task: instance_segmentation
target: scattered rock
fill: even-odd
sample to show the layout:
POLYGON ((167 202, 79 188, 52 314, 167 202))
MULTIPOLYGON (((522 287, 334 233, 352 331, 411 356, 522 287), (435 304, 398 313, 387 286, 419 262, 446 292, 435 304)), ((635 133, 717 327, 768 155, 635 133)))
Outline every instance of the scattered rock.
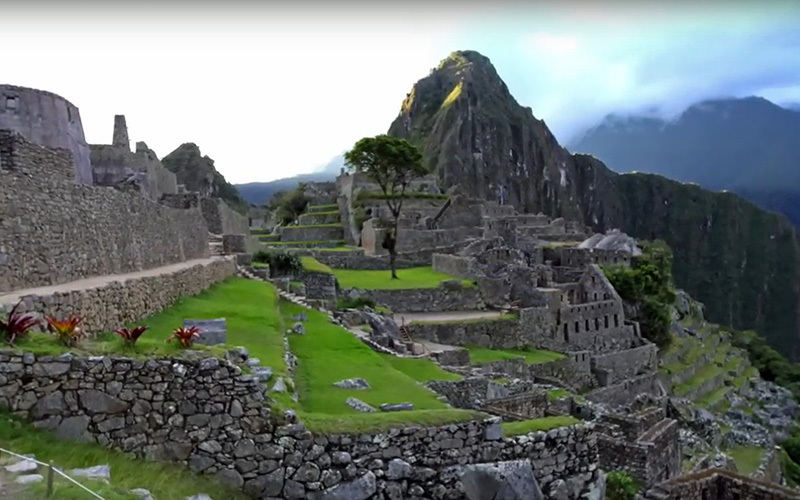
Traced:
POLYGON ((351 378, 349 379, 345 379, 334 383, 333 385, 340 388, 347 389, 353 389, 362 390, 369 389, 370 385, 362 378, 351 378))
POLYGON ((219 319, 197 320, 184 320, 183 325, 184 328, 189 328, 196 325, 199 331, 199 336, 193 340, 199 344, 210 345, 224 344, 227 339, 226 318, 217 318, 219 319))
POLYGON ((346 404, 352 408, 358 411, 367 413, 376 411, 376 409, 360 400, 352 397, 346 399, 346 404))
POLYGON ((249 358, 245 363, 246 366, 253 367, 258 367, 260 364, 260 359, 258 358, 249 358))
POLYGON ((155 500, 155 499, 149 490, 141 488, 137 488, 129 491, 131 494, 143 500, 155 500))
POLYGON ((413 403, 407 402, 402 403, 385 403, 380 405, 380 410, 384 412, 403 411, 409 411, 414 409, 413 403))
POLYGON ((16 478, 15 482, 19 484, 29 484, 36 483, 40 482, 44 480, 43 476, 39 474, 30 474, 28 475, 22 475, 16 478))
POLYGON ((307 321, 307 314, 304 310, 298 314, 292 316, 292 319, 296 321, 300 321, 304 322, 307 321))
POLYGON ((258 381, 262 382, 266 382, 270 380, 273 374, 272 368, 268 367, 255 367, 252 372, 258 381))
POLYGON ((72 469, 68 474, 72 476, 83 477, 90 479, 103 480, 107 482, 110 480, 110 465, 100 465, 92 467, 80 469, 72 469))
POLYGON ((283 377, 279 377, 276 381, 272 388, 273 393, 274 392, 286 392, 287 388, 285 383, 283 377))
POLYGON ((204 493, 199 493, 201 494, 194 495, 186 498, 185 500, 213 500, 209 495, 204 493))
POLYGON ((32 460, 21 460, 13 464, 5 467, 6 471, 13 473, 19 474, 23 474, 37 471, 38 466, 37 463, 32 460))
POLYGON ((296 334, 302 335, 306 334, 304 324, 301 322, 295 322, 290 331, 291 333, 296 334))

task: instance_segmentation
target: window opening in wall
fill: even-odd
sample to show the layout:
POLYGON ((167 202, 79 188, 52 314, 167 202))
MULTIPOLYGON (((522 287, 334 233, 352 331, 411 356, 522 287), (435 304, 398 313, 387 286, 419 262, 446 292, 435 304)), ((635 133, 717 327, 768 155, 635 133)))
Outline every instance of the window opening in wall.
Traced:
POLYGON ((590 331, 589 319, 585 319, 585 325, 586 331, 590 331))
POLYGON ((595 276, 592 276, 591 279, 592 283, 595 283, 595 276))
POLYGON ((619 325, 618 315, 616 313, 614 316, 614 321, 615 327, 618 327, 619 325))
POLYGON ((575 325, 574 332, 577 333, 579 333, 579 322, 577 321, 576 320, 575 325))
POLYGON ((595 318, 594 323, 595 321, 595 330, 599 330, 600 329, 599 322, 599 318, 595 318))
POLYGON ((5 107, 7 110, 16 111, 18 108, 18 98, 15 96, 6 96, 5 101, 5 107))
POLYGON ((709 500, 708 492, 707 490, 703 490, 702 493, 702 500, 709 500))
POLYGON ((565 342, 569 342, 568 325, 568 323, 564 323, 563 327, 564 339, 565 342))
POLYGON ((595 292, 593 295, 593 300, 596 301, 597 299, 597 295, 599 295, 595 292))
POLYGON ((606 315, 604 318, 604 326, 605 328, 609 328, 609 317, 606 315))

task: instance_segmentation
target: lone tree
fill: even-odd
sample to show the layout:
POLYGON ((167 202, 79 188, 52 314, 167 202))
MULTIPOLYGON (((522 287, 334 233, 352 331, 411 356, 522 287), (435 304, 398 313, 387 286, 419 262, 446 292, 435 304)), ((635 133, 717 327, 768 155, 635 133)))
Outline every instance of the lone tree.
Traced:
POLYGON ((393 218, 392 224, 382 246, 388 250, 390 258, 391 277, 397 280, 396 267, 398 223, 406 191, 412 180, 428 173, 422 164, 422 154, 417 148, 405 140, 383 134, 375 137, 367 137, 359 140, 351 150, 344 154, 345 164, 349 170, 356 172, 364 172, 368 178, 379 185, 393 218))

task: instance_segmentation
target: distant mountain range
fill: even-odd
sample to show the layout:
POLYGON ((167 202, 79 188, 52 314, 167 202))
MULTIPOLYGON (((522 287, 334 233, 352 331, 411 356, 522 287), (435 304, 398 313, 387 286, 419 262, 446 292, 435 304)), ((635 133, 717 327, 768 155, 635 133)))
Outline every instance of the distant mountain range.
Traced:
POLYGON ((252 204, 261 206, 267 203, 275 192, 291 190, 296 187, 299 182, 321 182, 332 181, 340 173, 340 169, 344 166, 344 160, 343 155, 338 155, 316 172, 289 177, 268 182, 254 182, 242 184, 237 184, 236 187, 243 198, 252 204))
POLYGON ((692 182, 713 190, 729 190, 768 210, 781 212, 800 226, 800 111, 800 104, 786 104, 780 106, 760 97, 748 97, 739 99, 723 99, 704 101, 691 106, 676 119, 671 121, 645 116, 629 116, 609 115, 580 139, 567 146, 571 151, 591 154, 619 172, 638 171, 658 174, 685 182, 692 182))

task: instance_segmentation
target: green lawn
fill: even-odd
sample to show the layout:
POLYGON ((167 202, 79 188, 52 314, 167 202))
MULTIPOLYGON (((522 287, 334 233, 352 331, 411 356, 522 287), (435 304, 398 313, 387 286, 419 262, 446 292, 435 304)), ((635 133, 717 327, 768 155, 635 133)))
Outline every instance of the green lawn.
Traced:
POLYGON ((735 461, 738 471, 745 475, 750 475, 756 471, 765 452, 764 448, 753 447, 737 446, 729 449, 726 453, 730 455, 735 461))
POLYGON ((553 389, 548 392, 548 401, 555 401, 562 398, 569 396, 570 392, 565 389, 553 389))
POLYGON ((307 256, 301 256, 300 259, 304 269, 308 271, 312 271, 328 273, 333 273, 332 269, 328 266, 320 262, 313 257, 307 256))
POLYGON ((529 349, 490 349, 473 345, 467 345, 466 347, 469 352, 471 364, 482 364, 497 361, 524 358, 528 364, 540 364, 565 358, 563 354, 550 351, 531 348, 529 349))
POLYGON ((503 313, 499 316, 493 317, 483 317, 464 319, 441 320, 433 321, 426 321, 414 320, 412 324, 471 324, 488 322, 507 321, 511 322, 518 321, 519 317, 517 313, 503 313))
MULTIPOLYGON (((63 469, 83 468, 108 464, 111 470, 111 482, 107 485, 100 481, 84 480, 84 484, 107 500, 134 500, 138 498, 128 493, 129 489, 146 488, 159 500, 182 500, 189 496, 206 493, 215 499, 245 500, 246 496, 223 486, 214 481, 211 477, 194 475, 185 466, 136 460, 126 454, 109 450, 99 445, 58 440, 52 433, 34 428, 31 424, 23 423, 4 414, 0 414, 0 441, 3 447, 20 454, 34 454, 37 459, 44 462, 53 461, 54 465, 63 469)), ((91 498, 87 493, 55 475, 53 499, 66 500, 85 500, 91 498)), ((20 500, 38 500, 44 498, 44 484, 31 488, 29 496, 14 496, 20 500)))
POLYGON ((96 340, 81 342, 76 348, 68 349, 62 346, 50 334, 33 334, 30 340, 18 343, 18 348, 38 354, 57 354, 68 350, 76 353, 97 354, 109 354, 113 353, 138 357, 166 356, 179 354, 181 350, 175 342, 168 344, 166 340, 174 329, 182 326, 184 319, 205 319, 226 318, 227 336, 227 346, 206 347, 200 344, 194 344, 192 349, 201 349, 217 355, 234 346, 245 346, 250 352, 251 357, 259 358, 263 365, 272 367, 276 373, 285 373, 281 324, 276 309, 276 293, 274 288, 266 282, 233 277, 210 287, 195 296, 181 298, 172 306, 157 314, 126 326, 146 325, 150 327, 139 339, 133 349, 127 348, 118 336, 112 333, 101 334, 96 340))
MULTIPOLYGON (((288 337, 292 351, 298 358, 298 366, 295 377, 302 409, 310 413, 349 414, 357 413, 344 403, 347 397, 352 396, 376 407, 383 403, 413 402, 418 409, 443 409, 447 406, 437 400, 435 394, 420 385, 411 377, 396 369, 383 357, 373 351, 349 332, 331 323, 326 315, 314 310, 305 309, 307 313, 306 335, 288 337), (364 378, 372 387, 368 390, 347 390, 335 388, 333 382, 354 377, 364 378)), ((279 307, 286 323, 291 321, 290 317, 304 309, 300 306, 281 300, 279 307)))
POLYGON ((556 428, 570 426, 581 421, 571 416, 550 416, 536 419, 514 422, 506 422, 501 424, 506 437, 531 433, 537 431, 547 431, 556 428))
POLYGON ((396 370, 405 374, 419 382, 425 382, 433 380, 455 381, 463 379, 460 375, 442 369, 435 363, 427 359, 403 358, 387 354, 378 354, 382 357, 396 370))
MULTIPOLYGON (((336 269, 332 270, 342 288, 354 288, 378 290, 378 289, 393 290, 404 289, 437 288, 441 281, 457 279, 450 275, 434 271, 432 267, 426 266, 397 270, 398 279, 392 279, 389 270, 350 270, 336 269)), ((468 280, 461 280, 464 286, 473 286, 472 282, 468 280)))

